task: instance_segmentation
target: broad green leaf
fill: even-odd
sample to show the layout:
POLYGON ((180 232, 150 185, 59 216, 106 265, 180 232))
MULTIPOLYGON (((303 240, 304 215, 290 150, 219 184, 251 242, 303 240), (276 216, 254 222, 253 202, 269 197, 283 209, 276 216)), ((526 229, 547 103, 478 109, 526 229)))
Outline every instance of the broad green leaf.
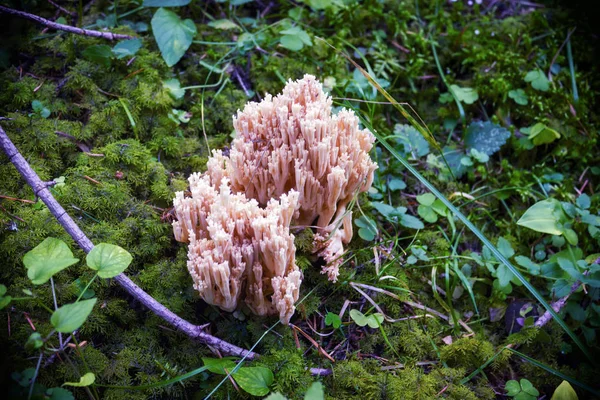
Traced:
POLYGON ((101 65, 107 68, 111 65, 112 48, 107 45, 93 45, 87 47, 82 54, 84 58, 88 60, 101 65))
POLYGON ((478 100, 478 94, 476 90, 472 88, 466 87, 459 87, 458 85, 452 84, 449 89, 454 93, 458 100, 466 104, 472 104, 478 100))
POLYGON ((419 205, 417 210, 420 217, 424 219, 426 221, 430 223, 434 223, 437 221, 438 217, 437 213, 434 210, 431 206, 419 205))
POLYGON ((520 384, 515 380, 510 380, 506 382, 505 387, 508 396, 514 396, 518 394, 521 390, 520 384))
POLYGON ((578 400, 578 397, 575 391, 572 387, 569 382, 563 380, 561 384, 557 387, 552 396, 551 400, 578 400))
POLYGON ((548 127, 542 123, 537 123, 529 129, 529 133, 528 137, 534 145, 538 146, 544 144, 548 144, 553 142, 561 137, 560 133, 548 127))
POLYGON ((95 375, 91 372, 87 373, 81 377, 79 382, 66 382, 62 385, 64 386, 66 385, 71 386, 80 387, 84 387, 92 385, 95 381, 95 375))
POLYGON ((290 35, 285 35, 281 37, 280 42, 281 46, 288 49, 293 51, 297 51, 301 50, 304 46, 303 42, 296 36, 290 35))
POLYGON ((396 124, 394 128, 394 136, 396 140, 404 149, 403 154, 406 156, 411 154, 411 158, 416 159, 427 155, 430 151, 429 143, 414 127, 404 124, 396 124))
POLYGON ((97 300, 95 297, 94 299, 82 300, 76 303, 68 304, 58 308, 51 316, 51 323, 58 332, 65 333, 73 332, 81 327, 91 312, 97 300))
POLYGON ((414 229, 423 229, 424 225, 422 221, 415 217, 411 215, 406 214, 402 214, 400 217, 400 224, 405 227, 407 228, 414 229))
POLYGON ((557 262, 561 269, 569 274, 572 278, 577 279, 579 280, 583 278, 583 276, 572 261, 566 258, 561 257, 557 257, 557 262))
POLYGON ((398 216, 399 214, 397 209, 396 208, 385 203, 377 202, 371 202, 372 206, 381 214, 388 219, 393 219, 394 216, 398 216))
POLYGON ((132 260, 131 254, 119 246, 105 243, 101 243, 96 246, 87 254, 86 259, 87 265, 92 269, 98 271, 98 276, 102 278, 112 278, 120 274, 128 267, 132 260))
POLYGON ((580 208, 585 210, 589 208, 591 204, 591 200, 589 196, 588 195, 584 193, 585 194, 582 194, 577 198, 576 203, 580 208))
POLYGON ((4 309, 7 306, 11 303, 12 299, 12 297, 10 296, 2 296, 4 297, 0 297, 0 310, 4 309))
POLYGON ((518 89, 516 90, 512 90, 508 92, 508 97, 514 100, 517 104, 522 105, 527 105, 528 103, 528 98, 526 93, 522 89, 518 89))
POLYGON ((174 78, 164 81, 163 82, 163 88, 167 89, 172 97, 177 100, 182 98, 185 94, 185 89, 181 88, 181 85, 179 80, 175 78, 174 78))
POLYGON ((237 24, 232 21, 228 19, 222 19, 218 20, 215 20, 208 23, 207 25, 214 28, 222 30, 230 30, 234 29, 237 30, 241 30, 241 29, 237 24))
POLYGON ((202 360, 206 368, 211 372, 217 374, 225 375, 230 372, 235 368, 237 364, 230 358, 223 358, 219 359, 211 358, 207 358, 203 357, 202 360), (227 371, 224 370, 227 369, 227 371))
POLYGON ((311 384, 304 397, 304 400, 324 400, 324 392, 323 385, 319 382, 315 382, 311 384))
POLYGON ((538 90, 543 91, 548 91, 549 87, 549 80, 540 69, 536 69, 531 71, 526 74, 525 79, 526 82, 530 82, 532 87, 538 90))
POLYGON ((498 279, 499 283, 501 287, 505 287, 509 285, 510 281, 514 278, 514 274, 503 264, 500 264, 496 270, 496 275, 498 279))
POLYGON ((429 206, 433 205, 433 203, 436 199, 434 195, 430 193, 423 193, 425 194, 418 195, 416 199, 421 205, 429 206))
POLYGON ((368 217, 362 216, 354 220, 355 225, 359 228, 358 233, 360 237, 364 240, 368 241, 372 241, 378 233, 377 227, 374 221, 368 217))
POLYGON ((72 253, 68 246, 61 240, 54 238, 47 238, 33 249, 26 253, 23 259, 23 263, 28 271, 28 276, 32 283, 39 285, 46 283, 51 277, 60 271, 79 261, 79 259, 73 257, 72 253))
POLYGON ((144 0, 143 2, 143 6, 146 7, 178 7, 187 5, 192 1, 190 0, 144 0))
POLYGON ((467 128, 465 136, 465 143, 467 146, 468 150, 473 149, 490 156, 497 152, 506 142, 510 138, 511 134, 508 130, 500 126, 489 121, 483 122, 472 122, 467 128))
POLYGON ((563 212, 560 204, 561 203, 554 199, 547 199, 539 202, 530 207, 517 222, 518 225, 540 232, 555 235, 562 235, 563 231, 559 225, 562 221, 563 212))
POLYGON ((521 379, 520 382, 521 389, 526 393, 532 396, 536 396, 536 398, 539 394, 539 391, 535 388, 529 380, 525 379, 521 379))
POLYGON ((340 327, 342 322, 339 316, 340 315, 335 314, 331 312, 328 312, 326 316, 325 321, 326 326, 332 326, 336 329, 340 327))
POLYGON ((511 258, 515 253, 509 241, 502 237, 500 237, 497 244, 498 249, 503 256, 507 258, 511 258))
POLYGON ((273 383, 274 377, 272 372, 269 368, 263 367, 241 367, 233 376, 236 382, 243 390, 254 396, 266 396, 269 392, 269 386, 273 383))
POLYGON ((1 284, 0 285, 0 297, 4 296, 7 292, 7 287, 5 285, 1 284))
POLYGON ((121 59, 126 57, 135 55, 142 45, 141 39, 135 39, 123 40, 118 43, 112 48, 112 52, 117 59, 121 59))
POLYGON ((151 21, 151 24, 154 36, 163 58, 169 67, 175 65, 183 56, 191 44, 197 32, 195 24, 191 19, 181 20, 179 16, 173 12, 160 7, 154 15, 151 21))
POLYGON ((296 37, 304 44, 302 45, 312 46, 312 42, 309 35, 308 35, 306 31, 297 26, 286 29, 280 32, 281 35, 287 35, 296 37))
POLYGON ((406 184, 402 179, 393 177, 395 178, 390 179, 387 185, 390 191, 402 190, 406 188, 406 184))

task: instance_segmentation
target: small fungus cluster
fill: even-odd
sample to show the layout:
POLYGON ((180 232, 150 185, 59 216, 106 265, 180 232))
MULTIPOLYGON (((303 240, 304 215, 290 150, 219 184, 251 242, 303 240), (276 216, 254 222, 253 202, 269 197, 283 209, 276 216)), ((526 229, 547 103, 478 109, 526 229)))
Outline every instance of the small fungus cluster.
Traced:
POLYGON ((302 275, 295 263, 294 237, 289 230, 290 225, 314 228, 315 233, 314 252, 325 259, 323 270, 333 282, 337 280, 343 247, 352 239, 352 216, 347 206, 358 192, 365 191, 371 186, 376 165, 368 156, 374 141, 372 133, 358 128, 358 119, 351 110, 344 110, 332 115, 332 98, 323 92, 321 84, 312 75, 306 75, 303 79, 288 83, 280 94, 275 97, 267 94, 261 103, 251 102, 233 118, 236 132, 228 157, 220 151, 214 151, 205 174, 194 173, 189 177, 191 197, 178 192, 174 201, 177 220, 173 224, 176 240, 189 243, 188 268, 194 280, 194 286, 205 301, 230 312, 237 307, 242 296, 250 309, 258 315, 279 314, 281 322, 288 323, 298 298, 302 275))

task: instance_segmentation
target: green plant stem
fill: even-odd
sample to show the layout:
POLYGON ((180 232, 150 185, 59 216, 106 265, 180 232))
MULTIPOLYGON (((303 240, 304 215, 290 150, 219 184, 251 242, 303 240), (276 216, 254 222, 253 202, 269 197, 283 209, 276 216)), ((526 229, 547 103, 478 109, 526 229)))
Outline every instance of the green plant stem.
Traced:
POLYGON ((43 356, 43 352, 40 351, 40 353, 37 364, 36 366, 34 375, 31 380, 30 387, 28 395, 28 399, 31 399, 36 379, 38 375, 41 364, 41 363, 43 356))
MULTIPOLYGON (((89 367, 83 354, 80 347, 79 343, 76 338, 74 334, 73 333, 72 338, 75 344, 76 351, 78 355, 81 359, 85 368, 86 371, 94 373, 93 372, 89 367)), ((94 393, 94 397, 97 399, 101 399, 96 389, 93 385, 91 389, 92 389, 94 393)))
POLYGON ((450 86, 447 81, 439 60, 434 42, 432 40, 431 45, 434 58, 440 77, 455 101, 458 108, 462 123, 464 128, 466 128, 466 118, 464 109, 460 101, 454 91, 450 86))
POLYGON ((578 93, 575 71, 572 53, 570 37, 567 40, 566 48, 567 50, 567 57, 568 59, 570 72, 572 88, 574 102, 577 103, 579 98, 578 93))
POLYGON ((79 302, 79 301, 85 293, 92 283, 96 278, 98 276, 97 272, 88 283, 82 292, 81 292, 76 301, 76 303, 79 302))
MULTIPOLYGON (((58 308, 57 300, 56 296, 55 287, 53 280, 53 277, 50 277, 50 280, 53 298, 54 305, 54 309, 57 310, 58 308)), ((62 349, 63 345, 63 342, 62 333, 59 332, 59 340, 60 346, 62 349)))

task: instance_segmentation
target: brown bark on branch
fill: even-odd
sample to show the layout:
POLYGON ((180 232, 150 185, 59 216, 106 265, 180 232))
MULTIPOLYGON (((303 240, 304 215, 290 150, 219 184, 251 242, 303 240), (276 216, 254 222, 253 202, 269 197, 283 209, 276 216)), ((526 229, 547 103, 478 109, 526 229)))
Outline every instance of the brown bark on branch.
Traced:
POLYGON ((54 29, 81 35, 106 39, 110 40, 133 39, 134 37, 128 35, 111 33, 112 32, 104 32, 79 28, 67 25, 57 23, 35 15, 21 11, 16 10, 0 5, 0 12, 15 15, 39 23, 48 27, 54 29))
MULTIPOLYGON (((56 200, 48 189, 48 182, 43 182, 13 144, 4 130, 0 126, 0 147, 6 154, 9 159, 26 181, 28 185, 32 187, 35 195, 41 199, 64 229, 85 252, 89 253, 95 245, 91 241, 56 200)), ((157 301, 133 282, 125 274, 121 273, 114 278, 128 293, 158 316, 188 336, 201 342, 223 353, 251 359, 258 357, 256 353, 243 349, 212 336, 203 331, 201 327, 193 324, 181 318, 157 301)))

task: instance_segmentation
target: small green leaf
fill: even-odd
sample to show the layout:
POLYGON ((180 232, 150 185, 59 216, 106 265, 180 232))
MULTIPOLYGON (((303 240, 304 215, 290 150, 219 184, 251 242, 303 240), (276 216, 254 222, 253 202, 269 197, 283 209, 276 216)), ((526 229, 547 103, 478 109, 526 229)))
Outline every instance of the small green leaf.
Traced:
POLYGON ((496 270, 496 275, 498 279, 499 285, 502 287, 507 287, 512 279, 514 278, 514 275, 504 264, 500 264, 496 270))
POLYGON ((379 327, 382 323, 384 320, 384 316, 380 313, 376 313, 369 315, 367 318, 367 325, 372 328, 375 329, 379 327))
POLYGON ((454 93, 458 100, 466 104, 472 104, 478 100, 478 94, 476 90, 472 88, 466 87, 459 87, 458 85, 452 84, 449 89, 454 93))
POLYGON ((324 400, 324 392, 323 385, 319 382, 313 382, 307 391, 304 397, 304 400, 324 400))
POLYGON ((510 243, 505 238, 501 237, 500 237, 497 244, 498 249, 502 255, 508 259, 512 257, 515 253, 510 243))
POLYGON ((163 88, 167 89, 172 97, 177 100, 182 99, 185 94, 185 89, 181 88, 181 85, 179 80, 175 78, 174 78, 164 81, 163 82, 163 88))
POLYGON ((536 69, 531 71, 526 74, 525 79, 526 82, 530 82, 533 88, 542 91, 548 91, 549 87, 549 83, 550 83, 548 79, 540 69, 536 69))
POLYGON ((328 312, 326 316, 325 321, 326 326, 333 326, 336 330, 340 327, 342 322, 339 316, 340 315, 335 314, 331 312, 328 312))
POLYGON ((92 269, 98 271, 98 276, 102 278, 111 278, 116 276, 123 272, 128 267, 132 260, 131 254, 117 245, 102 243, 93 248, 86 257, 87 265, 92 269))
POLYGON ((297 51, 301 50, 304 46, 303 42, 296 36, 290 35, 285 35, 281 37, 280 42, 281 46, 288 49, 293 51, 297 51))
POLYGON ((430 206, 432 205, 436 198, 435 197, 432 193, 425 193, 421 195, 418 195, 416 199, 421 205, 430 206))
POLYGON ((400 218, 400 224, 405 227, 411 229, 423 229, 424 225, 422 221, 415 217, 411 215, 406 214, 402 214, 400 218))
POLYGON ((254 396, 266 396, 269 392, 269 386, 273 383, 274 377, 272 372, 269 368, 263 367, 241 367, 233 376, 236 382, 243 390, 254 396))
POLYGON ((578 400, 578 397, 575 391, 572 387, 569 382, 563 380, 561 384, 557 387, 552 396, 551 400, 578 400))
POLYGON ((83 300, 76 303, 68 304, 58 308, 51 316, 51 322, 57 332, 65 333, 69 333, 78 329, 82 326, 91 312, 97 300, 96 298, 93 299, 83 300))
POLYGON ((0 297, 4 296, 7 292, 7 287, 5 285, 1 284, 0 285, 0 297))
POLYGON ((353 221, 359 229, 358 233, 360 237, 364 240, 368 241, 372 241, 378 233, 377 227, 374 221, 368 217, 362 216, 353 221))
POLYGON ((237 24, 232 21, 228 19, 222 19, 218 20, 210 21, 207 25, 214 28, 222 30, 242 30, 237 24))
POLYGON ((581 209, 588 210, 591 205, 591 200, 590 198, 586 193, 582 194, 577 198, 576 203, 581 209))
POLYGON ((497 152, 506 142, 510 138, 511 134, 508 130, 500 126, 489 121, 483 122, 472 122, 467 128, 465 136, 465 142, 468 150, 473 149, 490 156, 497 152))
POLYGON ((522 105, 527 105, 528 103, 528 98, 525 92, 521 89, 516 89, 518 90, 512 90, 508 92, 508 97, 514 100, 517 104, 522 105))
POLYGON ((43 242, 25 254, 23 262, 28 272, 28 276, 32 283, 39 285, 46 283, 51 277, 60 271, 79 261, 79 259, 73 257, 72 253, 68 246, 61 240, 54 238, 46 238, 43 242))
POLYGON ((505 387, 508 396, 514 396, 521 392, 521 387, 519 383, 515 380, 510 380, 506 382, 505 387))
POLYGON ((539 395, 539 391, 535 388, 529 380, 525 379, 520 379, 520 384, 522 391, 532 396, 538 397, 537 396, 539 395))
POLYGON ((81 377, 79 382, 66 382, 62 385, 64 386, 66 385, 70 386, 81 387, 86 387, 92 385, 95 381, 95 377, 94 373, 90 372, 87 373, 81 377))
POLYGON ((0 297, 0 310, 4 309, 7 306, 11 303, 12 299, 12 297, 10 296, 2 296, 4 297, 0 297))
POLYGON ((134 39, 124 40, 119 42, 112 48, 112 52, 117 59, 121 59, 127 57, 135 55, 142 45, 142 41, 138 38, 134 39))
POLYGON ((544 144, 548 144, 553 142, 561 137, 560 133, 548 127, 542 123, 537 123, 529 129, 529 133, 528 137, 534 145, 538 146, 544 144))
POLYGON ((88 60, 108 68, 110 67, 111 63, 112 50, 110 46, 106 45, 94 45, 86 47, 82 54, 84 58, 88 60))
POLYGON ((354 309, 352 309, 349 314, 352 320, 358 325, 362 327, 366 326, 367 324, 367 318, 363 313, 358 310, 354 309))
POLYGON ((44 343, 41 334, 37 332, 33 332, 29 337, 26 343, 25 344, 25 348, 28 350, 36 350, 42 347, 44 343))
POLYGON ((407 185, 406 184, 402 179, 393 177, 395 178, 390 179, 388 183, 388 187, 390 191, 394 191, 401 190, 405 189, 407 185))
POLYGON ((219 359, 202 357, 202 360, 204 364, 210 372, 217 374, 225 375, 230 372, 235 368, 237 364, 230 358, 223 358, 219 359), (227 369, 227 372, 224 370, 227 369))
POLYGON ((555 199, 545 199, 535 204, 529 208, 517 222, 517 224, 533 230, 539 232, 555 235, 562 235, 563 231, 559 225, 564 220, 564 214, 561 207, 560 202, 555 199))
POLYGON ((169 67, 175 65, 183 56, 191 44, 193 39, 197 33, 196 27, 194 23, 191 19, 181 20, 179 16, 173 12, 160 7, 154 15, 151 21, 151 24, 154 36, 163 58, 169 67))
POLYGON ((426 221, 430 223, 434 223, 437 221, 438 217, 437 213, 436 213, 432 207, 423 205, 419 205, 417 210, 420 217, 424 219, 426 221))

